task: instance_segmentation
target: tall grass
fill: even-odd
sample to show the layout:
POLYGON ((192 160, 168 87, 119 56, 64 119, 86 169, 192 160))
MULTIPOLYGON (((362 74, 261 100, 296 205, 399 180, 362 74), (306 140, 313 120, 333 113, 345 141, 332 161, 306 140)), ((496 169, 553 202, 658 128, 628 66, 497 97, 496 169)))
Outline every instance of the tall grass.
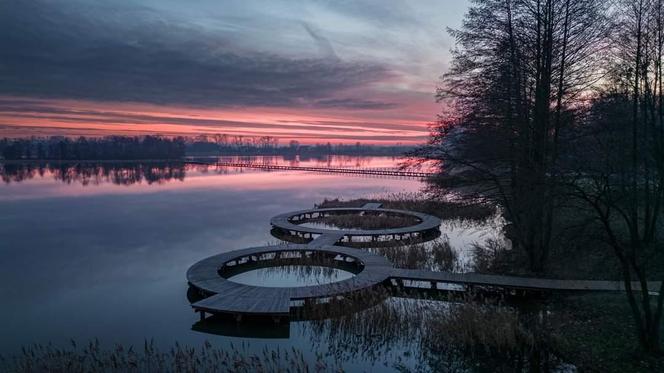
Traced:
POLYGON ((345 207, 360 207, 367 203, 374 202, 378 202, 382 203, 384 208, 416 211, 436 216, 444 220, 455 219, 477 221, 483 221, 496 215, 497 211, 495 206, 479 201, 470 201, 461 199, 445 198, 432 198, 426 194, 418 193, 395 193, 375 199, 358 199, 352 200, 326 199, 316 207, 324 208, 345 207))
POLYGON ((177 344, 168 351, 161 351, 155 347, 153 342, 145 342, 142 349, 126 348, 120 345, 110 349, 103 349, 98 340, 79 347, 73 340, 70 346, 61 348, 50 345, 36 345, 24 348, 20 354, 7 357, 0 357, 0 364, 6 372, 17 373, 48 372, 76 373, 99 372, 109 373, 122 372, 172 372, 177 373, 204 372, 318 372, 341 371, 338 367, 330 365, 319 355, 312 361, 308 361, 300 350, 293 349, 264 349, 259 353, 250 353, 244 344, 240 346, 232 345, 227 349, 216 348, 206 341, 200 348, 188 347, 177 344))
MULTIPOLYGON (((407 293, 394 293, 383 288, 377 288, 354 296, 366 301, 373 298, 374 304, 358 312, 348 313, 347 305, 356 303, 352 296, 347 302, 331 303, 329 307, 341 316, 291 324, 291 333, 297 333, 309 343, 312 356, 306 356, 299 350, 266 347, 258 351, 249 349, 247 344, 231 345, 227 348, 215 348, 208 342, 197 348, 183 346, 178 344, 166 351, 159 351, 152 342, 146 342, 141 350, 120 346, 104 350, 97 341, 79 347, 75 342, 64 348, 37 345, 26 348, 19 354, 0 359, 0 366, 7 372, 281 372, 338 372, 345 363, 355 364, 359 361, 370 362, 377 372, 381 370, 380 362, 398 370, 409 371, 548 371, 558 366, 559 360, 551 352, 546 313, 538 312, 525 316, 513 308, 502 305, 473 303, 470 299, 462 302, 442 302, 430 299, 409 299, 407 293)), ((321 310, 322 314, 329 316, 331 309, 321 310)))
POLYGON ((453 306, 444 317, 433 319, 425 330, 422 343, 429 358, 443 365, 451 359, 458 363, 459 359, 472 363, 480 370, 520 372, 544 372, 556 370, 562 362, 553 352, 557 337, 551 331, 546 311, 541 311, 530 313, 520 313, 517 309, 503 305, 482 304, 470 301, 453 306))
POLYGON ((331 214, 324 217, 304 220, 301 222, 308 223, 314 223, 341 229, 352 229, 373 230, 397 228, 411 226, 418 224, 419 220, 413 216, 405 215, 395 215, 368 213, 363 214, 353 213, 340 213, 336 214, 331 214))
POLYGON ((443 237, 426 243, 411 243, 403 246, 375 247, 367 250, 385 256, 398 268, 417 269, 425 269, 435 271, 444 271, 459 272, 464 270, 457 252, 451 246, 448 239, 443 237))
POLYGON ((473 266, 475 271, 479 273, 494 274, 529 274, 525 270, 527 268, 527 258, 517 251, 509 249, 506 245, 504 241, 494 239, 490 239, 481 244, 477 243, 472 245, 473 266), (524 270, 517 270, 522 267, 524 270))
POLYGON ((359 312, 345 313, 339 317, 313 320, 298 326, 299 332, 310 340, 311 344, 319 348, 325 348, 337 361, 351 361, 357 359, 362 359, 376 362, 385 356, 395 352, 406 356, 414 362, 419 361, 421 348, 420 342, 423 330, 429 323, 432 318, 444 315, 445 311, 449 304, 430 300, 416 300, 398 296, 386 289, 377 288, 368 293, 361 294, 362 298, 373 298, 379 301, 372 306, 359 312))

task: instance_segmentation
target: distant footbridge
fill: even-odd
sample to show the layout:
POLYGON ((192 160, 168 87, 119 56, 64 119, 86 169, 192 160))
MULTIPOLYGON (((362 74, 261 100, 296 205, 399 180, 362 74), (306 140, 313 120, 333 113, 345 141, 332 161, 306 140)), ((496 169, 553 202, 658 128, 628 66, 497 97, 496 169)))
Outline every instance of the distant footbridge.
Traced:
POLYGON ((277 165, 264 163, 244 162, 215 162, 193 161, 187 161, 187 163, 194 164, 209 165, 213 165, 221 167, 257 169, 271 171, 298 171, 345 174, 384 176, 412 178, 424 179, 434 176, 433 172, 412 171, 390 168, 357 168, 335 167, 296 166, 286 165, 277 165))

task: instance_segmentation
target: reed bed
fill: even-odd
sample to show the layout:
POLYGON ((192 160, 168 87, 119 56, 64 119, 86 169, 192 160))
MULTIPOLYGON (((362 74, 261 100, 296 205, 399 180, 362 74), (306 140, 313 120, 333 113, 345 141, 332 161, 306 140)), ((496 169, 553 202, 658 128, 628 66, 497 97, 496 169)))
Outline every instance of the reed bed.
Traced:
POLYGON ((450 308, 444 317, 432 319, 423 336, 422 344, 427 349, 423 353, 427 355, 434 369, 444 369, 450 361, 456 365, 461 360, 474 365, 480 370, 519 372, 562 371, 564 365, 554 352, 554 347, 558 342, 549 322, 546 311, 541 310, 529 313, 521 313, 515 308, 499 304, 487 304, 467 301, 450 308))
POLYGON ((8 372, 279 372, 327 372, 342 371, 343 365, 366 362, 380 370, 380 363, 400 371, 500 371, 509 372, 550 371, 560 366, 560 360, 551 352, 546 313, 538 312, 524 315, 514 308, 499 304, 476 303, 470 296, 460 302, 443 302, 432 299, 411 299, 408 293, 397 293, 381 287, 353 295, 345 302, 333 302, 318 316, 328 316, 331 309, 341 315, 335 318, 315 319, 291 324, 291 332, 309 340, 313 354, 305 356, 299 349, 273 349, 251 350, 247 344, 235 345, 221 349, 206 342, 199 348, 176 345, 167 351, 159 351, 152 342, 146 342, 141 351, 120 346, 109 349, 102 348, 97 340, 79 348, 75 342, 64 348, 37 345, 26 348, 19 354, 0 359, 0 365, 8 372), (348 307, 356 301, 351 297, 374 302, 362 310, 351 312, 348 307))
POLYGON ((435 271, 440 271, 463 272, 464 268, 456 251, 450 244, 447 238, 443 237, 435 240, 424 243, 411 243, 401 246, 374 247, 367 250, 384 256, 390 260, 396 267, 411 269, 425 269, 435 271))
POLYGON ((384 208, 416 211, 436 216, 444 220, 455 219, 477 221, 483 221, 494 217, 498 211, 496 207, 492 205, 479 200, 473 201, 451 198, 450 196, 433 198, 427 194, 419 193, 396 193, 374 199, 358 199, 352 200, 326 199, 316 207, 324 208, 345 207, 360 207, 367 203, 374 202, 378 202, 382 203, 384 208))
POLYGON ((110 349, 103 349, 98 340, 81 346, 72 341, 69 347, 56 347, 52 345, 35 345, 23 348, 21 353, 8 357, 0 357, 0 364, 6 372, 17 373, 47 372, 60 373, 74 373, 101 372, 105 373, 126 372, 172 372, 176 373, 203 372, 307 372, 319 372, 342 371, 337 367, 329 365, 329 361, 323 361, 322 356, 318 356, 312 361, 308 361, 300 350, 293 349, 279 349, 269 350, 265 348, 258 353, 249 352, 247 344, 233 345, 226 349, 214 348, 211 343, 205 342, 200 348, 188 347, 177 344, 168 351, 161 351, 155 347, 153 341, 145 342, 142 349, 126 348, 120 345, 110 349))
POLYGON ((398 355, 392 359, 393 367, 405 371, 495 371, 512 372, 549 371, 564 367, 552 348, 558 343, 553 336, 546 312, 538 310, 531 312, 521 312, 516 308, 504 304, 499 300, 492 302, 479 301, 476 295, 468 294, 453 301, 440 301, 420 294, 411 299, 412 293, 396 293, 375 288, 371 294, 362 293, 362 297, 376 297, 376 304, 361 311, 329 319, 321 319, 299 324, 297 330, 311 341, 312 346, 326 350, 335 361, 353 361, 360 359, 375 363, 394 353, 398 355))
MULTIPOLYGON (((406 298, 404 294, 395 296, 393 292, 383 288, 377 288, 369 292, 365 292, 359 295, 365 303, 370 298, 375 299, 374 305, 358 312, 348 313, 347 309, 340 317, 328 319, 315 319, 310 322, 302 323, 298 328, 300 333, 309 338, 313 346, 324 347, 338 361, 346 361, 360 358, 366 360, 374 362, 394 351, 399 351, 415 360, 419 360, 421 348, 420 342, 423 331, 433 318, 442 316, 449 307, 448 303, 429 300, 418 300, 406 298)), ((333 307, 344 308, 343 302, 333 307)))
MULTIPOLYGON (((479 273, 494 274, 514 274, 514 263, 520 260, 516 257, 517 253, 506 246, 505 241, 501 241, 496 239, 487 239, 483 244, 476 243, 472 244, 473 270, 479 273)), ((525 263, 521 268, 526 268, 525 263)), ((526 258, 520 258, 523 262, 526 258)))
POLYGON ((388 229, 412 226, 418 224, 419 220, 413 216, 384 214, 369 214, 347 213, 340 213, 338 214, 331 214, 322 218, 308 219, 304 222, 316 223, 341 229, 356 229, 367 230, 388 229))

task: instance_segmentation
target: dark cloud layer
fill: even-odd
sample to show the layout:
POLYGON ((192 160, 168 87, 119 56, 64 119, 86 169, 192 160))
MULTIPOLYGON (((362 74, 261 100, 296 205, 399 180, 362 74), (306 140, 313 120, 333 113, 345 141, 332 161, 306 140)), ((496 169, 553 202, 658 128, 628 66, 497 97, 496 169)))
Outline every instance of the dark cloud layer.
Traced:
POLYGON ((106 7, 101 4, 83 6, 66 3, 29 0, 0 1, 0 94, 18 96, 83 99, 105 101, 128 101, 161 104, 179 104, 195 106, 292 106, 359 109, 390 109, 394 104, 344 97, 344 91, 383 79, 390 74, 388 69, 378 64, 345 62, 335 58, 292 58, 272 53, 263 53, 238 46, 237 42, 199 27, 172 21, 148 8, 128 7, 122 9, 106 7))
MULTIPOLYGON (((157 125, 162 124, 192 126, 204 126, 225 128, 286 129, 291 129, 302 122, 298 121, 281 120, 276 123, 235 121, 186 116, 181 118, 168 115, 150 114, 140 114, 128 112, 109 111, 105 110, 73 109, 41 102, 37 100, 13 99, 6 99, 0 98, 0 112, 8 113, 14 118, 46 119, 56 121, 79 123, 83 124, 87 122, 117 124, 140 124, 157 125)), ((399 131, 416 131, 420 129, 417 125, 387 123, 381 122, 369 122, 363 121, 361 125, 353 122, 307 120, 307 127, 314 129, 322 129, 330 131, 347 131, 351 128, 364 127, 361 131, 372 132, 399 131)))

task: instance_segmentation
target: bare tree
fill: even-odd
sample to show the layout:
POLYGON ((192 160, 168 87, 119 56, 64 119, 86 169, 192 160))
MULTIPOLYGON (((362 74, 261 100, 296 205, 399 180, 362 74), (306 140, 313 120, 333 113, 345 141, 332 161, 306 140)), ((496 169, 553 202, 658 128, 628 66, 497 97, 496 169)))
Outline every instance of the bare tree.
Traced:
POLYGON ((628 300, 635 322, 637 334, 642 348, 649 353, 661 352, 660 331, 664 301, 664 285, 654 289, 648 281, 664 267, 664 243, 662 239, 662 200, 664 196, 664 142, 662 74, 663 9, 661 0, 626 0, 620 2, 615 14, 616 32, 613 45, 612 73, 602 93, 593 103, 583 130, 584 135, 568 146, 577 150, 568 168, 576 170, 570 183, 574 191, 590 208, 603 230, 606 242, 613 250, 620 263, 628 300), (638 281, 638 288, 632 288, 632 280, 638 281), (659 295, 652 295, 652 291, 657 291, 659 295))
POLYGON ((442 179, 445 186, 461 186, 486 198, 492 198, 504 207, 516 234, 512 238, 515 244, 527 253, 531 271, 543 272, 550 253, 556 218, 558 162, 561 132, 573 123, 577 98, 602 76, 603 70, 599 63, 604 47, 606 24, 604 17, 606 5, 599 0, 476 0, 465 18, 462 29, 450 31, 457 41, 452 68, 444 77, 437 96, 447 110, 434 128, 431 145, 420 150, 416 155, 442 160, 448 179, 442 179))

